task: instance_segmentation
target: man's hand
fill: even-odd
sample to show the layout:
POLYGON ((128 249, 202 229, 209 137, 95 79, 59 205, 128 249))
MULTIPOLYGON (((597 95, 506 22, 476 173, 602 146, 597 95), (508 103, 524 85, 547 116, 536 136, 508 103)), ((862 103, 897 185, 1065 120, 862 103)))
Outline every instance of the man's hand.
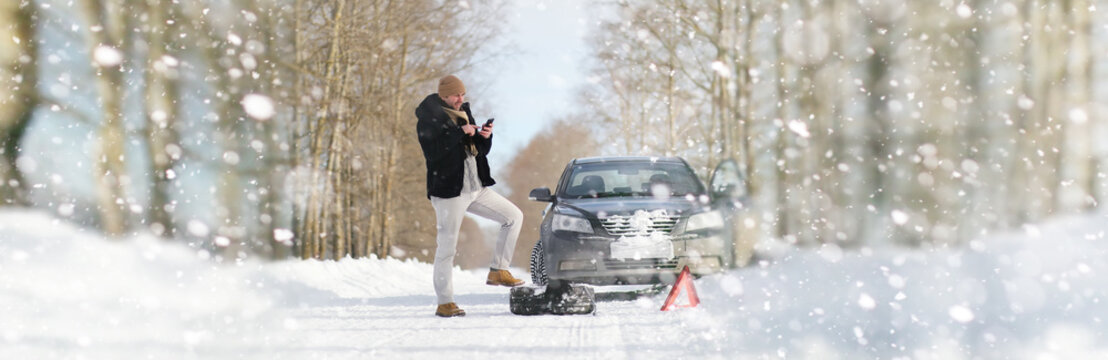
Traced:
POLYGON ((478 127, 475 125, 469 124, 465 124, 467 125, 462 125, 461 127, 464 133, 468 136, 473 136, 476 132, 478 127))
POLYGON ((493 128, 493 124, 490 124, 481 128, 480 135, 483 137, 487 139, 492 136, 493 128))

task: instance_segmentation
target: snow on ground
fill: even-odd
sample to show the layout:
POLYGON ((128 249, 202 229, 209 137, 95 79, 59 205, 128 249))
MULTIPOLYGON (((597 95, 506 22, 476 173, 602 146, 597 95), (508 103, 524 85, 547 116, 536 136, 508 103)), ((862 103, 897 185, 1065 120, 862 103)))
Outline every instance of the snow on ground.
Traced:
POLYGON ((929 359, 1022 358, 1062 359, 1108 357, 1106 290, 1108 217, 1102 214, 1058 219, 1014 233, 979 239, 964 249, 842 251, 836 247, 788 250, 756 266, 698 279, 695 284, 701 300, 700 307, 659 312, 664 296, 600 303, 595 316, 514 316, 508 310, 508 288, 485 286, 483 272, 455 270, 456 301, 468 313, 465 318, 435 318, 430 264, 399 260, 285 261, 274 263, 246 262, 235 265, 214 265, 204 252, 146 237, 111 242, 38 213, 0 211, 0 359, 236 358, 297 359, 426 358, 816 358, 821 359, 898 358, 929 359))
POLYGON ((263 290, 265 285, 254 281, 245 267, 216 266, 194 250, 148 237, 142 237, 120 241, 109 241, 38 213, 19 213, 6 210, 0 214, 0 359, 93 358, 97 359, 203 357, 213 356, 228 357, 267 345, 265 328, 271 325, 261 316, 273 306, 274 296, 263 290))

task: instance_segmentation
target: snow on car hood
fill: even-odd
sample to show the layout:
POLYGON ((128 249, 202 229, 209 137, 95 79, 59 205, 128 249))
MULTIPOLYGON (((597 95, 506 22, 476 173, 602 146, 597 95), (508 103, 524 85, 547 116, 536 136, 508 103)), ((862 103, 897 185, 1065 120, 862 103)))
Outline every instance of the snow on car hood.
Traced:
POLYGON ((691 201, 684 198, 659 199, 651 198, 601 198, 599 199, 585 199, 565 200, 558 205, 557 211, 564 212, 564 208, 572 209, 590 218, 605 218, 611 216, 619 216, 630 217, 640 210, 655 214, 660 210, 664 210, 666 216, 683 216, 690 213, 701 212, 709 207, 696 201, 691 201))

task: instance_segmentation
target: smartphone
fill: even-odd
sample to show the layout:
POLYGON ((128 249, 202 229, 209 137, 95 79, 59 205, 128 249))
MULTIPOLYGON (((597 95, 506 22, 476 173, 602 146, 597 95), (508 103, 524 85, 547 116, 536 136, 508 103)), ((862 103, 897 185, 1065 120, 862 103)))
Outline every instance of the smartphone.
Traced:
POLYGON ((487 127, 491 125, 494 121, 496 119, 492 118, 491 118, 486 121, 486 122, 483 126, 483 127, 487 127))

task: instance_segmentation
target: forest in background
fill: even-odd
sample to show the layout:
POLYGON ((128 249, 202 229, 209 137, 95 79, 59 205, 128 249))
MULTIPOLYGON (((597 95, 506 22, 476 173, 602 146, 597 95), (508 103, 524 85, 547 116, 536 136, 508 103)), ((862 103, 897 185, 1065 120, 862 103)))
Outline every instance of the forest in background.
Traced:
MULTIPOLYGON (((577 108, 523 148, 496 176, 507 194, 527 215, 514 263, 524 267, 543 205, 524 198, 532 187, 551 186, 569 158, 594 155, 677 155, 688 159, 704 177, 722 159, 737 158, 748 176, 751 204, 760 214, 756 227, 765 238, 806 245, 832 243, 844 246, 959 244, 985 232, 1096 207, 1108 193, 1105 106, 1108 102, 1108 19, 1099 12, 1105 1, 970 1, 646 0, 595 2, 597 18, 590 19, 590 82, 581 87, 577 108)), ((424 195, 424 167, 414 135, 412 110, 443 74, 463 73, 471 90, 496 71, 494 61, 511 53, 494 48, 506 30, 492 20, 510 11, 510 3, 499 1, 254 0, 177 2, 168 0, 25 0, 0 3, 0 150, 0 200, 4 205, 39 208, 118 237, 145 230, 208 251, 217 259, 368 256, 431 259, 435 217, 424 195)), ((483 234, 474 221, 466 220, 459 259, 482 267, 483 234)))
MULTIPOLYGON (((369 255, 430 259, 434 241, 434 215, 425 197, 423 165, 413 127, 415 104, 434 89, 439 76, 456 72, 480 74, 474 67, 503 55, 489 49, 503 29, 474 20, 503 12, 504 2, 309 0, 190 1, 150 0, 26 0, 1 4, 0 70, 5 84, 0 95, 0 140, 3 146, 0 194, 5 205, 40 208, 116 237, 146 231, 185 242, 223 261, 252 256, 318 258, 362 257, 369 255)), ((480 231, 472 220, 465 223, 465 243, 480 243, 480 231)), ((481 80, 471 80, 470 87, 479 88, 481 80)))
POLYGON ((832 243, 852 247, 878 244, 929 245, 960 244, 993 230, 1011 228, 1052 215, 1080 212, 1095 208, 1108 196, 1108 120, 1108 19, 1099 9, 1108 8, 1106 1, 975 0, 731 1, 647 0, 605 2, 616 18, 600 21, 591 39, 594 64, 590 86, 582 90, 582 103, 603 120, 608 153, 681 155, 698 166, 704 175, 725 157, 739 160, 748 176, 752 205, 761 215, 757 226, 764 237, 805 245, 832 243))

